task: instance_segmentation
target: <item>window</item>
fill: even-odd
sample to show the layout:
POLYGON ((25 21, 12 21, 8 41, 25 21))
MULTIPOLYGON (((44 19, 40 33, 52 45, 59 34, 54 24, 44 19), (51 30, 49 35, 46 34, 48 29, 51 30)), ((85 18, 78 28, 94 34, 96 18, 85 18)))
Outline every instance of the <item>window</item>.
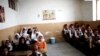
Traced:
POLYGON ((100 0, 93 0, 93 21, 95 21, 100 20, 100 0))
POLYGON ((100 0, 97 0, 97 20, 100 20, 100 0))
POLYGON ((17 4, 17 0, 8 0, 9 4, 9 8, 13 8, 11 9, 16 10, 17 4))

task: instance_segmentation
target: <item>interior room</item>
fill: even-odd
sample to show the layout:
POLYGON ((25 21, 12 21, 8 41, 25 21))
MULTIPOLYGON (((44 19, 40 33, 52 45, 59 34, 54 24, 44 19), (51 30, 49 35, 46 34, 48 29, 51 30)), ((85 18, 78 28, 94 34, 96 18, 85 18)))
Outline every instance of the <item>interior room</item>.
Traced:
POLYGON ((4 54, 0 54, 0 56, 39 56, 99 56, 100 54, 100 46, 99 42, 100 34, 100 0, 0 0, 0 53, 2 53, 4 54), (42 41, 44 43, 45 49, 43 49, 44 47, 42 49, 40 48, 39 47, 40 42, 38 41, 42 41), (24 40, 25 44, 24 43, 22 47, 20 43, 21 42, 23 42, 24 40), (26 49, 24 48, 27 44, 28 50, 24 50, 26 49), (82 31, 82 27, 85 26, 85 28, 83 32, 82 31), (88 34, 88 29, 91 30, 89 34, 89 37, 88 34), (31 49, 32 44, 35 48, 32 48, 31 49), (81 32, 82 34, 79 35, 77 34, 81 32), (17 40, 14 39, 17 39, 18 36, 18 43, 17 40), (31 42, 27 42, 27 40, 29 41, 31 42), (7 55, 5 54, 4 53, 7 53, 7 55), (7 51, 9 52, 4 52, 7 51), (24 30, 24 34, 23 32, 24 30), (28 32, 29 30, 29 34, 28 32), (73 32, 74 30, 74 34, 73 32), (17 46, 18 48, 17 50, 17 46), (32 50, 34 49, 34 51, 32 50))

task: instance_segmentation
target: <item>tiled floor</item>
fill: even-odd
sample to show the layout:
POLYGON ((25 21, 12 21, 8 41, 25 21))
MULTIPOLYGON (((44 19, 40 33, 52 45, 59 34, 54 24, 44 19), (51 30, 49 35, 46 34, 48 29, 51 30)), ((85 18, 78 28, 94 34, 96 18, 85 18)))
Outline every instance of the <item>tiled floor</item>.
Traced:
POLYGON ((57 43, 53 45, 49 44, 48 45, 48 50, 47 55, 50 56, 85 56, 85 55, 73 47, 67 43, 65 42, 61 42, 63 43, 57 43))

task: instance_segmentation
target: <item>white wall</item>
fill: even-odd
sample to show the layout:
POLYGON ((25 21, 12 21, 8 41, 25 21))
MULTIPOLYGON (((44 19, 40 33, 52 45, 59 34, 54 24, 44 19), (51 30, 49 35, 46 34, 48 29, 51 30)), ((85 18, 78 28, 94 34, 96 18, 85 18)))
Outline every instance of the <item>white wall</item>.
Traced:
POLYGON ((19 10, 19 14, 20 20, 19 20, 21 24, 26 24, 41 23, 51 23, 60 22, 73 21, 77 21, 81 20, 81 15, 80 11, 81 13, 80 8, 80 0, 19 0, 20 4, 19 2, 20 7, 19 10), (44 10, 55 10, 56 12, 56 19, 54 20, 43 20, 42 17, 42 11, 44 10), (37 16, 40 15, 40 17, 37 16))
POLYGON ((0 29, 2 29, 17 25, 22 24, 27 24, 42 23, 50 23, 63 22, 72 21, 76 21, 83 20, 88 21, 92 20, 92 2, 90 1, 91 2, 86 2, 82 0, 19 0, 18 5, 18 11, 15 11, 8 7, 8 0, 0 0, 0 5, 4 6, 5 10, 5 23, 0 23, 0 29), (56 15, 56 19, 54 20, 43 20, 42 17, 42 11, 44 10, 55 10, 56 15), (40 15, 40 17, 37 16, 40 15))
POLYGON ((0 5, 4 7, 5 11, 5 22, 4 23, 0 23, 0 30, 3 29, 13 26, 17 25, 17 17, 16 19, 17 12, 8 7, 8 0, 0 0, 0 5))
POLYGON ((92 8, 93 10, 92 5, 92 1, 85 1, 81 0, 81 12, 82 20, 85 21, 92 21, 93 19, 93 15, 92 17, 93 13, 92 15, 93 11, 92 8))

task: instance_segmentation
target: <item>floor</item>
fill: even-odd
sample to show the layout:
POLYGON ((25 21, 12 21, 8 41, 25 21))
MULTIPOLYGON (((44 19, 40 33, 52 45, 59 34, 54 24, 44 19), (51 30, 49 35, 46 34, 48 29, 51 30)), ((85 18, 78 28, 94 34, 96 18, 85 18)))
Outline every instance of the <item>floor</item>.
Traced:
POLYGON ((50 56, 85 56, 83 53, 73 47, 69 44, 65 42, 61 42, 63 43, 58 43, 51 45, 52 44, 48 44, 48 50, 47 55, 50 56))

